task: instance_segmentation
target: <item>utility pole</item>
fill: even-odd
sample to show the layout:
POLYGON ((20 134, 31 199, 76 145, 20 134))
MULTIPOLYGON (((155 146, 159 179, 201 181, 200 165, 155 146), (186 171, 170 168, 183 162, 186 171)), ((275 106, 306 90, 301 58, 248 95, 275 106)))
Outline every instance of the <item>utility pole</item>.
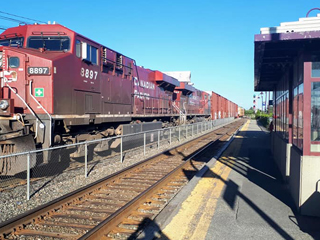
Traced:
POLYGON ((263 111, 263 92, 260 93, 261 97, 261 101, 262 99, 261 104, 261 111, 263 111))

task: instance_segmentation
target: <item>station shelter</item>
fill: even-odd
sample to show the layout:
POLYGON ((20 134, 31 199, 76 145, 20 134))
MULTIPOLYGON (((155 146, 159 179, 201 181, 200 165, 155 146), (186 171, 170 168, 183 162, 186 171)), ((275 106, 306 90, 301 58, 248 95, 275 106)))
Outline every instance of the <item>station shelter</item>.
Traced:
POLYGON ((302 18, 294 22, 285 22, 276 27, 260 28, 260 34, 255 35, 254 44, 254 85, 255 91, 273 91, 274 112, 273 116, 274 128, 271 134, 271 149, 284 180, 288 182, 290 191, 295 204, 300 213, 304 215, 320 216, 320 13, 315 17, 302 18))

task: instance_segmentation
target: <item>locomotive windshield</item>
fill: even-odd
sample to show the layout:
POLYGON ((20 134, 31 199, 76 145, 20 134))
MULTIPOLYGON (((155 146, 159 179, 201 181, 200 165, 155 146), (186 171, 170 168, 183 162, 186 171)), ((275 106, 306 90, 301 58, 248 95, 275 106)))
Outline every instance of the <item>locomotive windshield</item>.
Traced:
POLYGON ((69 37, 63 36, 34 36, 28 38, 28 48, 32 48, 36 49, 43 48, 50 51, 65 51, 69 50, 70 45, 70 41, 69 37))
POLYGON ((18 37, 16 38, 12 38, 0 40, 0 46, 4 46, 17 47, 22 47, 23 45, 24 38, 22 37, 18 37))

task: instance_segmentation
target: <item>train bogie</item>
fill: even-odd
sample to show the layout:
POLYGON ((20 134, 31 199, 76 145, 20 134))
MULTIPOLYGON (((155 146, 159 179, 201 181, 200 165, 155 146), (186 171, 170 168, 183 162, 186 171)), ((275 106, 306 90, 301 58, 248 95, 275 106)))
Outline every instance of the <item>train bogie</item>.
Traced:
MULTIPOLYGON (((36 166, 36 156, 31 154, 30 157, 29 162, 28 164, 28 159, 24 156, 19 155, 17 156, 9 156, 4 158, 0 158, 0 175, 14 175, 16 174, 27 170, 27 166, 32 167, 36 166)), ((1 143, 2 151, 2 155, 9 155, 16 152, 22 152, 26 151, 35 150, 35 145, 33 141, 33 139, 31 135, 27 135, 29 136, 24 136, 15 138, 2 142, 1 143)))

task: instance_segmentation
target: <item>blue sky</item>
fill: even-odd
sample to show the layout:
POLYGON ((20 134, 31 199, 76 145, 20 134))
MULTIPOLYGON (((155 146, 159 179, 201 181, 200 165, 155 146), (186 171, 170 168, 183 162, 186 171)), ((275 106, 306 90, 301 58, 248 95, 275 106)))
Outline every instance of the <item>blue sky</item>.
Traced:
MULTIPOLYGON (((2 4, 1 11, 44 21, 55 21, 92 39, 126 55, 136 60, 137 64, 154 70, 167 71, 191 71, 192 81, 195 87, 202 90, 212 90, 224 96, 243 107, 248 108, 252 106, 254 80, 253 76, 254 52, 254 34, 258 34, 261 27, 278 26, 280 22, 297 21, 299 17, 304 17, 310 8, 319 7, 319 1, 311 0, 307 1, 297 0, 265 0, 255 1, 251 0, 237 1, 190 1, 186 0, 180 1, 169 0, 155 1, 109 1, 98 0, 90 1, 68 1, 64 0, 46 1, 38 0, 28 1, 16 0, 2 4)), ((15 27, 16 23, 0 19, 0 26, 15 27)), ((316 11, 310 15, 315 16, 320 11, 316 11)))

